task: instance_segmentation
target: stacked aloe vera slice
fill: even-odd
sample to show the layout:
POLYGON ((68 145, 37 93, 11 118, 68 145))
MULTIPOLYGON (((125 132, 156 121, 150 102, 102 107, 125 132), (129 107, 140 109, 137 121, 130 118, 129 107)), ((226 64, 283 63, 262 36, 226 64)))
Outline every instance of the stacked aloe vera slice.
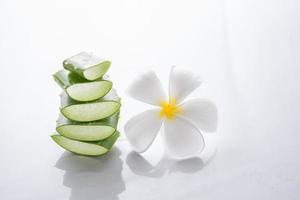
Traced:
POLYGON ((64 69, 59 71, 53 75, 54 79, 62 88, 60 114, 57 123, 56 131, 60 134, 55 134, 51 136, 56 143, 63 148, 69 151, 79 154, 91 156, 98 156, 107 153, 112 147, 119 136, 117 128, 120 108, 120 99, 115 91, 112 87, 112 82, 103 78, 110 66, 110 61, 102 60, 95 56, 86 52, 82 52, 65 60, 63 63, 64 69))

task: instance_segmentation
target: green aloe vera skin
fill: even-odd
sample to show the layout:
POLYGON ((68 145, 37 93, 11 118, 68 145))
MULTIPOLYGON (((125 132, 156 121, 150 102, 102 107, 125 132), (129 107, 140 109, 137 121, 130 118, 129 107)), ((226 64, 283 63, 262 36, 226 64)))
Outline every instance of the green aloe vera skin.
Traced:
POLYGON ((91 82, 79 76, 74 73, 64 70, 60 70, 53 75, 54 79, 66 92, 70 98, 77 101, 84 102, 89 101, 93 101, 100 98, 104 96, 111 90, 113 85, 111 81, 107 80, 99 80, 91 82))
POLYGON ((101 59, 89 53, 85 52, 81 52, 81 53, 75 55, 63 61, 63 64, 64 68, 79 75, 80 76, 90 81, 96 80, 100 78, 109 70, 111 63, 110 61, 101 59))
POLYGON ((74 153, 87 156, 98 156, 103 155, 110 151, 112 147, 116 141, 119 136, 120 135, 118 131, 115 131, 111 136, 103 140, 96 142, 86 142, 74 140, 68 138, 61 135, 53 135, 51 136, 54 141, 60 146, 65 149, 74 153))
POLYGON ((120 135, 119 131, 115 131, 111 136, 104 140, 99 141, 98 143, 97 141, 97 144, 104 147, 109 150, 111 150, 111 149, 120 135))
POLYGON ((72 121, 66 118, 62 115, 60 115, 58 121, 57 119, 57 124, 56 131, 61 135, 70 139, 72 139, 82 141, 97 141, 102 140, 110 136, 116 131, 119 118, 119 113, 117 113, 109 117, 98 121, 81 123, 72 121))
POLYGON ((75 101, 68 97, 68 95, 64 92, 62 93, 61 98, 61 107, 60 109, 62 114, 67 118, 73 121, 80 122, 87 122, 100 120, 108 117, 118 112, 121 106, 120 99, 114 89, 111 89, 110 92, 103 97, 95 101, 82 103, 79 103, 75 101))

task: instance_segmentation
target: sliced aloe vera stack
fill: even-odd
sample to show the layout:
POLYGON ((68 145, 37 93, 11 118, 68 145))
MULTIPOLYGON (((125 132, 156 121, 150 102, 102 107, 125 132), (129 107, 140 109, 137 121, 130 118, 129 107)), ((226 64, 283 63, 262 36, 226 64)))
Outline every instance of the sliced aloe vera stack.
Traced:
POLYGON ((68 138, 71 139, 83 141, 97 141, 102 140, 112 135, 116 130, 118 122, 119 117, 119 113, 115 114, 102 120, 91 122, 82 123, 78 122, 74 122, 69 120, 62 115, 60 115, 58 120, 57 121, 57 125, 56 130, 59 134, 68 138))
POLYGON ((92 101, 100 98, 107 94, 112 88, 112 82, 107 80, 101 80, 90 82, 71 72, 64 70, 60 70, 53 75, 55 81, 65 90, 69 97, 77 101, 92 101))
POLYGON ((100 78, 107 72, 110 67, 111 63, 110 61, 101 59, 89 53, 85 52, 81 52, 81 53, 75 55, 63 61, 63 64, 64 68, 79 75, 80 76, 88 80, 92 81, 100 78))
POLYGON ((95 121, 103 119, 112 115, 118 112, 120 108, 121 104, 120 103, 120 99, 114 89, 112 89, 109 93, 100 99, 95 101, 83 103, 79 103, 75 101, 68 97, 68 95, 64 92, 62 93, 61 98, 61 113, 67 118, 74 121, 79 122, 84 122, 95 121))
POLYGON ((112 87, 112 82, 108 80, 103 80, 103 75, 107 72, 110 67, 111 61, 102 60, 97 57, 85 52, 82 52, 63 61, 64 70, 59 71, 53 75, 55 81, 60 85, 63 90, 61 97, 60 117, 57 121, 56 131, 59 133, 51 136, 58 145, 67 150, 78 154, 90 156, 100 156, 110 151, 120 134, 117 130, 117 126, 119 117, 121 103, 116 91, 112 87))
POLYGON ((53 135, 51 136, 54 141, 60 146, 65 149, 74 153, 83 155, 92 156, 99 156, 104 154, 108 152, 112 147, 116 141, 119 136, 119 132, 115 131, 111 136, 103 140, 95 142, 84 142, 70 139, 61 135, 53 135))

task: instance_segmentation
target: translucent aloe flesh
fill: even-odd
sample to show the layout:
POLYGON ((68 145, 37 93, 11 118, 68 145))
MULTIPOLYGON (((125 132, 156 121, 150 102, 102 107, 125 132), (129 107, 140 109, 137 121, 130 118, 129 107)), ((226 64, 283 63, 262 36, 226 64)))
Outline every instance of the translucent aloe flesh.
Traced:
POLYGON ((75 73, 84 78, 91 81, 101 78, 108 70, 110 67, 111 63, 110 61, 101 59, 89 53, 83 52, 80 53, 75 55, 63 61, 63 64, 64 68, 70 71, 75 73))
POLYGON ((69 120, 62 115, 61 114, 59 118, 57 121, 57 125, 56 129, 59 134, 68 138, 71 139, 83 141, 97 141, 102 140, 112 135, 116 130, 118 122, 119 117, 119 113, 115 114, 102 120, 91 122, 87 122, 83 123, 75 122, 69 120))
POLYGON ((100 98, 106 95, 112 88, 112 82, 107 80, 101 80, 90 82, 71 72, 69 72, 65 70, 60 70, 53 75, 55 81, 65 90, 69 97, 77 101, 92 101, 100 98))
POLYGON ((111 136, 103 140, 95 142, 84 142, 70 139, 61 135, 53 135, 51 136, 54 141, 60 146, 65 149, 74 153, 83 155, 92 156, 99 156, 104 154, 108 152, 112 147, 116 141, 119 136, 119 132, 115 131, 111 136))
POLYGON ((121 104, 120 103, 120 99, 116 93, 114 89, 112 89, 109 93, 100 99, 95 101, 83 103, 79 103, 75 101, 68 97, 68 95, 64 92, 62 93, 61 98, 61 113, 67 118, 74 121, 79 122, 84 122, 95 121, 103 119, 112 115, 118 112, 120 108, 121 104))

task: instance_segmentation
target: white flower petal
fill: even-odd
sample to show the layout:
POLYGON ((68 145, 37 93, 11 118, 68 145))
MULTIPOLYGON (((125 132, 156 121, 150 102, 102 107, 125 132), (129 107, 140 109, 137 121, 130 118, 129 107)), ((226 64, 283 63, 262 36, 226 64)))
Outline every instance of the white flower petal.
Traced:
POLYGON ((180 105, 181 109, 182 109, 182 113, 180 113, 180 116, 191 122, 201 130, 207 132, 215 132, 217 129, 217 109, 214 103, 211 101, 207 99, 192 99, 194 100, 189 100, 180 105))
POLYGON ((198 87, 200 86, 201 82, 200 77, 192 72, 187 70, 179 69, 178 68, 173 66, 171 69, 170 73, 169 86, 169 98, 172 98, 176 100, 176 104, 181 102, 192 92, 198 87))
POLYGON ((161 101, 165 101, 166 99, 166 95, 164 91, 163 87, 159 79, 156 74, 152 71, 150 71, 141 75, 134 81, 133 82, 128 89, 127 92, 131 97, 146 103, 154 105, 159 106, 161 101))
POLYGON ((195 156, 201 152, 204 148, 204 146, 205 146, 203 137, 200 131, 193 125, 187 121, 181 118, 177 117, 175 119, 171 120, 166 120, 164 123, 164 137, 167 149, 171 156, 178 158, 186 158, 190 157, 195 156))
POLYGON ((151 109, 153 110, 148 110, 141 113, 133 117, 126 123, 124 128, 126 136, 129 142, 135 151, 140 153, 146 151, 150 146, 153 142, 160 129, 162 125, 163 120, 159 116, 159 109, 151 109))

